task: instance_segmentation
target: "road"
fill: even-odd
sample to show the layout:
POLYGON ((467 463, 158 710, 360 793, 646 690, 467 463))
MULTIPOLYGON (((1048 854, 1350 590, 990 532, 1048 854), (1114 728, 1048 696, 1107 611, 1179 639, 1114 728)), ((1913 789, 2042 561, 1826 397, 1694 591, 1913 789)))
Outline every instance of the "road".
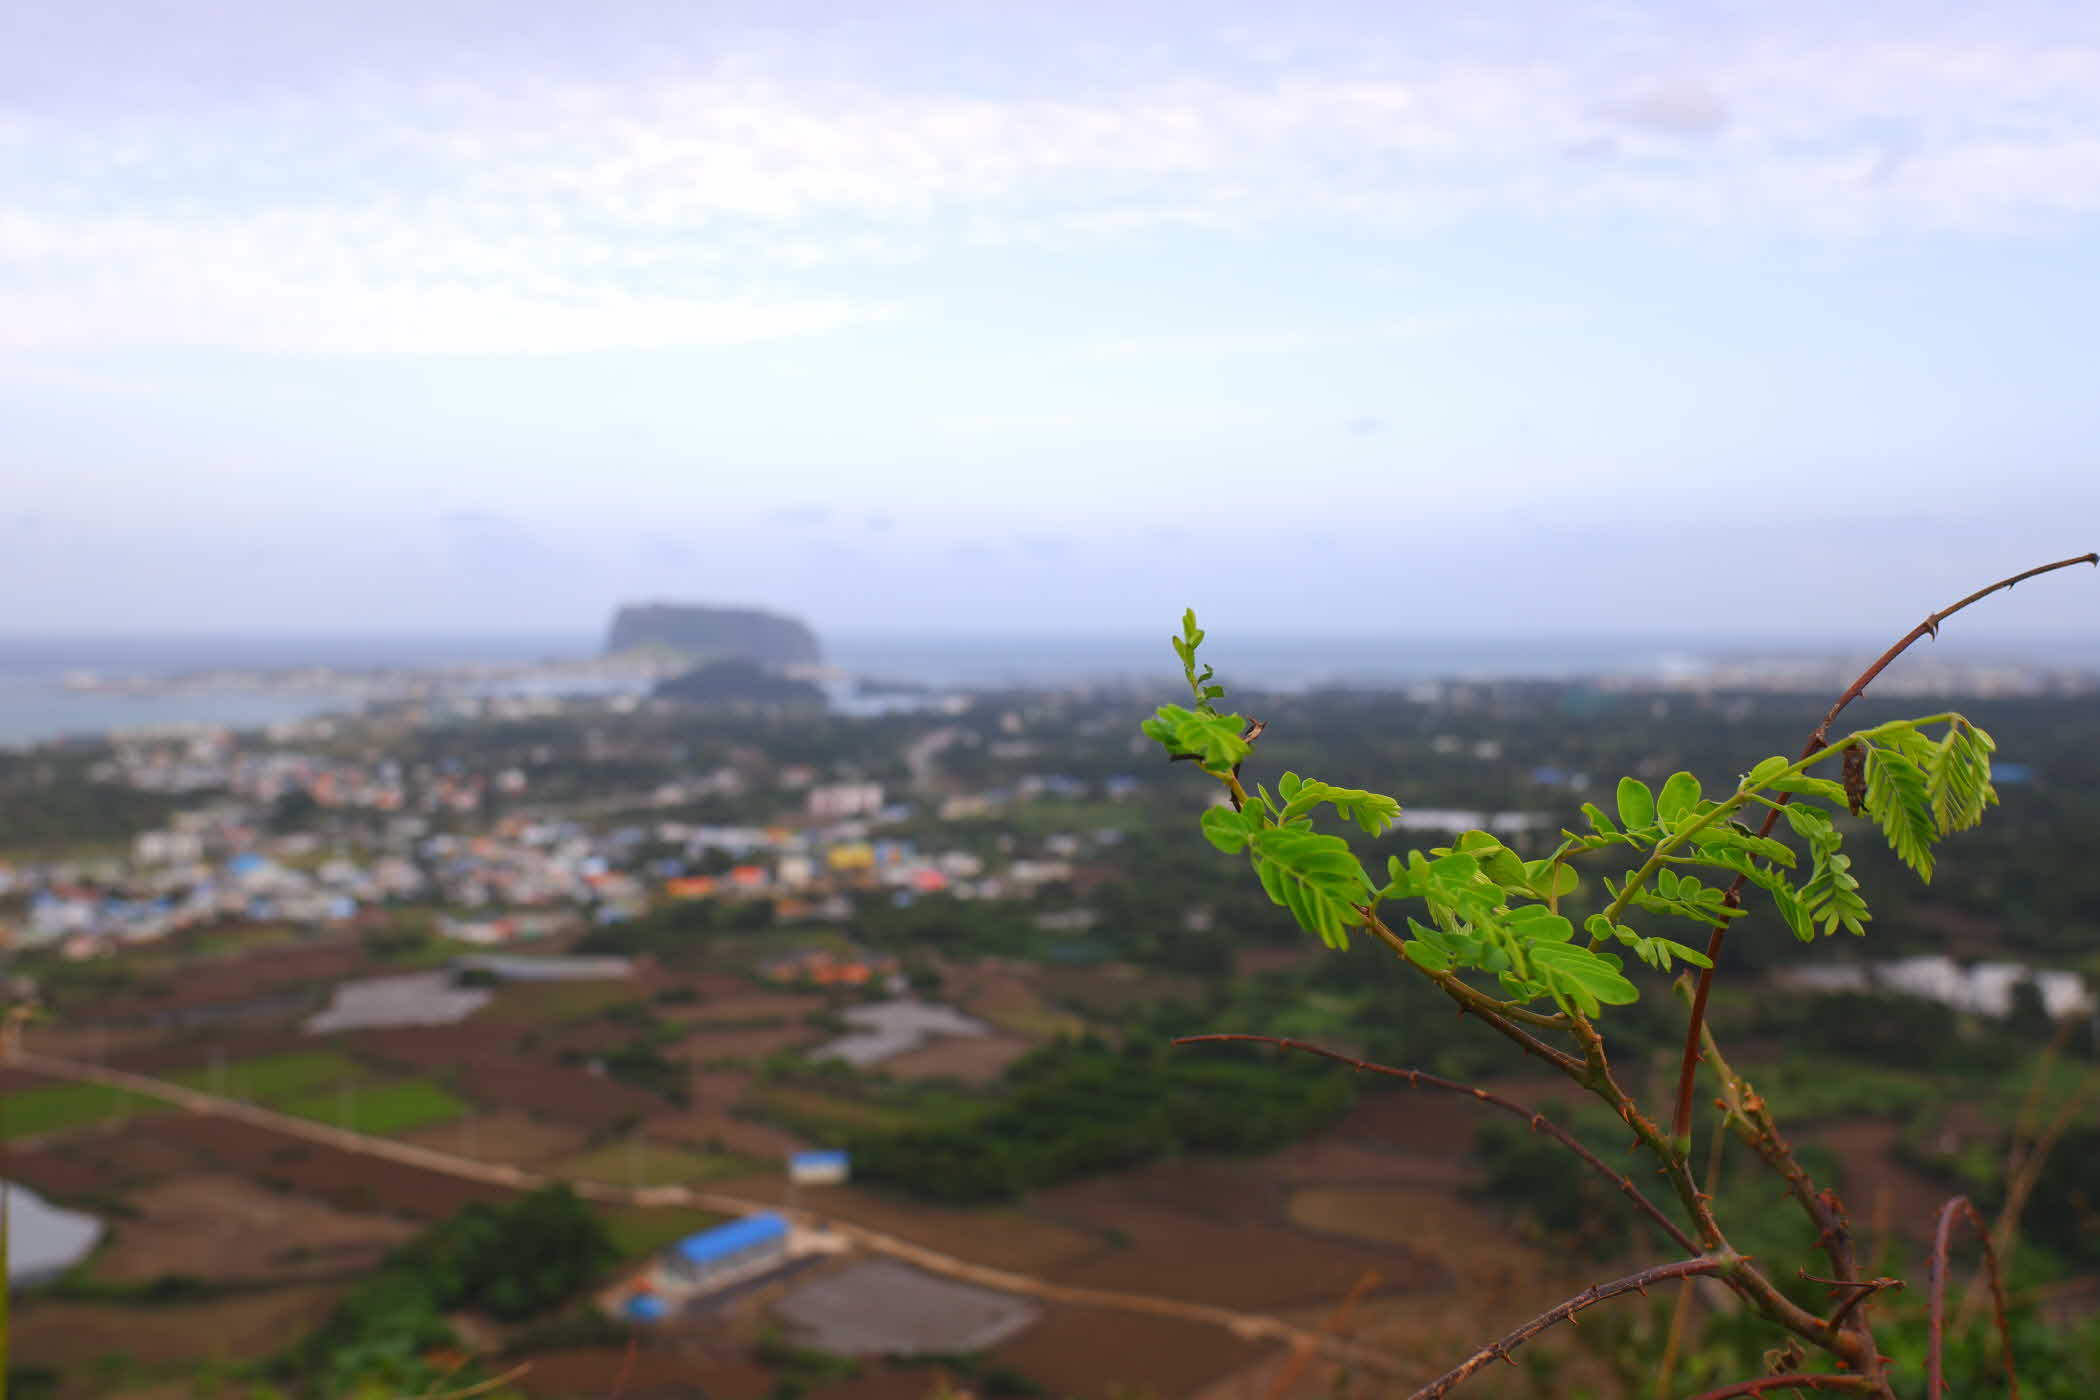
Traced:
MULTIPOLYGON (((866 1250, 910 1263, 931 1273, 1046 1301, 1110 1308, 1220 1327, 1245 1340, 1278 1342, 1397 1377, 1414 1377, 1416 1370, 1372 1348, 1270 1316, 1161 1296, 1062 1286, 1039 1277, 986 1266, 809 1209, 683 1186, 625 1187, 599 1181, 555 1177, 504 1164, 482 1162, 422 1146, 346 1130, 127 1071, 34 1053, 4 1044, 4 1063, 39 1074, 128 1090, 194 1112, 243 1122, 277 1133, 458 1178, 510 1189, 529 1190, 562 1181, 588 1201, 648 1207, 695 1207, 733 1216, 771 1210, 803 1228, 828 1230, 866 1250)), ((1249 1259, 1248 1268, 1260 1268, 1260 1260, 1249 1259)))

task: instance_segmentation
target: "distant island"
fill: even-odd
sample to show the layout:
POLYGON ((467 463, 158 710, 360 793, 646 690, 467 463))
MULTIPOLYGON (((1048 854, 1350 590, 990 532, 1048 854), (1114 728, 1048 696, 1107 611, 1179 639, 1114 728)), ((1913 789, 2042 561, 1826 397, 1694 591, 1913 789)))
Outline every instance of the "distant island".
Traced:
POLYGON ((662 603, 623 606, 615 616, 606 646, 608 656, 644 651, 675 654, 699 662, 740 660, 772 668, 821 664, 822 652, 813 631, 798 619, 753 609, 662 603))
POLYGON ((826 693, 809 682, 781 674, 748 660, 733 658, 705 663, 676 677, 663 680, 655 687, 654 694, 661 698, 709 703, 732 702, 796 703, 824 705, 826 693))

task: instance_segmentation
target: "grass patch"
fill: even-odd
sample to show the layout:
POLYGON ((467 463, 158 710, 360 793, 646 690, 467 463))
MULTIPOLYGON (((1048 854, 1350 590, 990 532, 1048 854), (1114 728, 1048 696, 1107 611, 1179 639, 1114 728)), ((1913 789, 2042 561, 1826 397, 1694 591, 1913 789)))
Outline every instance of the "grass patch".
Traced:
POLYGON ((170 1082, 201 1091, 215 1092, 222 1083, 227 1096, 276 1107, 314 1097, 317 1092, 356 1079, 363 1073, 360 1064, 333 1050, 277 1054, 230 1062, 224 1066, 188 1070, 165 1076, 170 1082))
POLYGON ((290 1099, 275 1106, 284 1113, 371 1135, 390 1135, 461 1117, 470 1111, 469 1105, 433 1083, 423 1080, 403 1080, 358 1087, 346 1094, 340 1089, 290 1099))
POLYGON ((783 1086, 765 1087, 751 1102, 760 1112, 794 1125, 816 1125, 833 1129, 888 1132, 908 1129, 918 1123, 918 1115, 901 1110, 835 1097, 810 1090, 783 1086))
POLYGON ((750 1174, 764 1168, 749 1159, 727 1153, 701 1152, 630 1137, 564 1161, 553 1169, 559 1175, 635 1186, 686 1185, 750 1174))
POLYGON ((164 1102, 128 1091, 92 1084, 63 1083, 0 1095, 0 1140, 62 1131, 132 1114, 172 1111, 164 1102))
POLYGON ((696 1208, 661 1208, 616 1207, 600 1210, 600 1217, 623 1260, 633 1260, 647 1256, 683 1238, 721 1223, 729 1217, 696 1208))

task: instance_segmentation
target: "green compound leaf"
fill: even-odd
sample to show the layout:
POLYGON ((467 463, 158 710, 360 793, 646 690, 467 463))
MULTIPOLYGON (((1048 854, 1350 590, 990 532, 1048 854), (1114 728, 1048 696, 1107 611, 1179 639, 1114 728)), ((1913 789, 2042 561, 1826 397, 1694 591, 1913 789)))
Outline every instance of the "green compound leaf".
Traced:
POLYGON ((1363 917, 1354 906, 1367 902, 1373 893, 1363 868, 1342 838, 1295 827, 1268 827, 1252 835, 1258 873, 1269 898, 1290 910, 1299 925, 1332 947, 1347 948, 1346 928, 1362 922, 1363 917))
POLYGON ((1673 827, 1695 814, 1701 795, 1701 785, 1692 773, 1680 771, 1671 775, 1665 782, 1656 799, 1656 813, 1665 825, 1673 827))
POLYGON ((1985 808, 1999 801, 1990 779, 1990 756, 1996 746, 1988 734, 1960 718, 1955 718, 1942 742, 1934 747, 1933 759, 1927 770, 1927 787, 1938 832, 1944 834, 1977 826, 1985 808))
POLYGON ((1542 942, 1528 949, 1534 972, 1562 1007, 1594 1016, 1602 1004, 1629 1005, 1638 999, 1638 989, 1603 957, 1579 945, 1542 942))
POLYGON ((1617 808, 1621 823, 1628 829, 1643 828, 1654 822, 1656 816, 1654 799, 1647 785, 1629 776, 1620 780, 1616 793, 1617 808))
POLYGON ((1343 817, 1354 822, 1369 835, 1380 835, 1396 820, 1401 808, 1397 800, 1389 796, 1358 789, 1343 788, 1315 780, 1297 782, 1294 775, 1287 774, 1278 784, 1287 802, 1279 821, 1285 824, 1306 815, 1322 803, 1333 805, 1343 817))
POLYGON ((1193 711, 1174 705, 1164 705, 1140 726, 1143 733, 1162 744, 1172 756, 1193 756, 1205 770, 1220 774, 1229 772, 1247 756, 1251 746, 1241 737, 1247 726, 1242 716, 1193 711))
POLYGON ((1866 758, 1866 809, 1883 831, 1893 851, 1924 880, 1930 882, 1933 870, 1932 844, 1938 833, 1925 772, 1908 757, 1892 749, 1869 747, 1866 758))
POLYGON ((1773 790, 1797 795, 1814 797, 1834 806, 1843 807, 1848 806, 1843 784, 1832 780, 1812 777, 1805 774, 1797 774, 1772 781, 1768 786, 1773 790))
POLYGON ((1205 810, 1200 819, 1202 833, 1211 844, 1227 854, 1237 853, 1246 847, 1253 835, 1242 814, 1225 807, 1212 807, 1205 810))

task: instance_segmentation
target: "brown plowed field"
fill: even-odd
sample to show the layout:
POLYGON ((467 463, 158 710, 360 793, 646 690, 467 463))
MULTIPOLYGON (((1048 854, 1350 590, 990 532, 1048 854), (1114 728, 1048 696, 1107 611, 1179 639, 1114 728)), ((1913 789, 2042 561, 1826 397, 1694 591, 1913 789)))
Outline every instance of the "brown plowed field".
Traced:
POLYGON ((206 1159, 185 1140, 165 1131, 178 1120, 174 1114, 165 1114, 76 1132, 42 1147, 7 1153, 7 1175, 44 1194, 59 1197, 113 1196, 160 1179, 194 1172, 206 1165, 206 1159))
MULTIPOLYGON (((142 1307, 33 1299, 20 1305, 14 1315, 12 1363, 72 1372, 75 1376, 94 1377, 97 1362, 125 1355, 145 1363, 175 1363, 212 1360, 247 1362, 272 1355, 323 1320, 347 1284, 309 1284, 259 1290, 253 1294, 205 1303, 142 1307)), ((74 1393, 95 1394, 92 1388, 74 1393)))
POLYGON ((776 1380, 770 1371, 755 1365, 707 1357, 653 1341, 650 1345, 636 1347, 631 1363, 625 1349, 605 1347, 550 1352, 530 1358, 531 1368, 516 1381, 517 1388, 542 1400, 603 1400, 625 1374, 622 1400, 689 1400, 698 1395, 713 1400, 765 1400, 776 1380))
POLYGON ((1114 1385, 1144 1388, 1167 1400, 1192 1394, 1204 1385, 1249 1366, 1273 1349, 1273 1345, 1246 1341, 1204 1324, 1069 1304, 1049 1304, 1038 1324, 986 1354, 993 1363, 1009 1366, 1044 1385, 1054 1396, 1099 1397, 1110 1393, 1114 1385))
POLYGON ((317 1201, 271 1191, 239 1175, 211 1174, 179 1178, 133 1191, 126 1199, 137 1215, 114 1222, 110 1242, 95 1256, 94 1275, 113 1281, 145 1282, 170 1273, 216 1280, 273 1278, 292 1279, 328 1277, 371 1268, 394 1246, 414 1235, 415 1228, 397 1219, 340 1211, 317 1201))
POLYGON ((347 1211, 392 1213, 427 1220, 442 1219, 471 1201, 510 1200, 511 1191, 382 1159, 297 1140, 244 1122, 190 1115, 170 1115, 156 1126, 173 1144, 189 1148, 217 1168, 292 1192, 309 1194, 347 1211))
POLYGON ((396 1135, 403 1141, 484 1162, 534 1167, 582 1151, 589 1135, 580 1128, 531 1117, 514 1111, 481 1114, 396 1135))
POLYGON ((878 1067, 902 1080, 951 1079, 974 1085, 988 1084, 999 1078, 1006 1068, 1035 1048, 1032 1043, 1020 1037, 1001 1035, 949 1037, 883 1061, 878 1067))

